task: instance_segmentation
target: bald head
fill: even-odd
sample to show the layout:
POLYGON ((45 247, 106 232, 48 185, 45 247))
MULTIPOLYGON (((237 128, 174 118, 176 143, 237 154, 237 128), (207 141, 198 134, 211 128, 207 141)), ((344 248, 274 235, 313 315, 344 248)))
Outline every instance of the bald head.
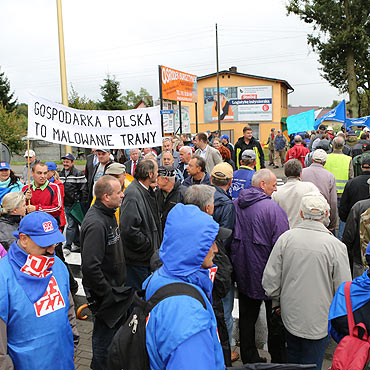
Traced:
POLYGON ((261 169, 254 174, 252 178, 252 186, 258 187, 263 190, 266 195, 271 195, 277 188, 277 179, 274 173, 268 169, 261 169))

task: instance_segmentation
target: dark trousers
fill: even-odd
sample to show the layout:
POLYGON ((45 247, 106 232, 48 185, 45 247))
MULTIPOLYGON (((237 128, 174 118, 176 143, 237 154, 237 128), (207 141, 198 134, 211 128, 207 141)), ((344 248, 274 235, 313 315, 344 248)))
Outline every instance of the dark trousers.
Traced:
POLYGON ((77 293, 78 289, 78 284, 76 280, 74 279, 73 274, 69 265, 65 260, 62 248, 62 243, 58 243, 55 248, 55 253, 63 262, 66 265, 69 275, 70 289, 71 293, 73 296, 77 293))
POLYGON ((122 320, 113 328, 109 328, 103 321, 95 316, 94 319, 94 324, 92 336, 92 347, 93 355, 90 367, 94 370, 107 370, 107 365, 108 349, 110 345, 115 334, 118 330, 122 324, 122 320))
POLYGON ((328 343, 328 336, 318 340, 312 340, 298 337, 293 335, 286 330, 287 353, 287 357, 288 363, 303 364, 316 364, 316 369, 321 370, 325 351, 328 343))
POLYGON ((78 222, 74 219, 70 212, 71 208, 65 207, 65 214, 67 219, 66 240, 65 248, 71 250, 72 243, 75 242, 76 245, 79 245, 79 226, 78 222))
POLYGON ((150 274, 150 267, 142 266, 138 266, 127 264, 126 267, 127 274, 126 279, 126 285, 132 287, 136 290, 141 290, 142 288, 142 284, 145 280, 150 274))
POLYGON ((285 355, 284 357, 285 347, 284 332, 282 327, 274 327, 272 324, 272 303, 269 299, 265 301, 253 299, 239 292, 239 319, 240 341, 240 351, 243 364, 248 363, 255 363, 260 361, 260 357, 255 344, 255 325, 259 315, 260 307, 263 301, 265 303, 268 332, 268 350, 271 356, 272 363, 285 363, 285 355))
POLYGON ((232 367, 231 358, 231 350, 228 332, 225 320, 223 307, 222 300, 218 298, 213 294, 213 308, 215 315, 217 323, 217 329, 224 356, 224 362, 226 367, 232 367))

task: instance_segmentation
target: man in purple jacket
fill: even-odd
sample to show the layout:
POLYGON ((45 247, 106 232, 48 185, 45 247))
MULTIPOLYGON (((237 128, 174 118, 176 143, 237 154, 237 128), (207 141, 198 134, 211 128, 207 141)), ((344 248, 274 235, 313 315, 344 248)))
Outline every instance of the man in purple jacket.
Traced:
POLYGON ((240 192, 238 198, 234 200, 235 212, 236 217, 233 240, 231 247, 231 258, 235 271, 239 294, 239 312, 240 346, 241 358, 243 363, 252 363, 263 362, 267 361, 259 356, 255 343, 255 324, 259 314, 261 303, 265 301, 268 330, 268 348, 273 362, 278 363, 283 361, 281 345, 281 338, 273 339, 271 328, 272 304, 264 292, 262 285, 262 278, 264 269, 272 249, 279 236, 289 229, 288 219, 284 210, 271 199, 271 195, 276 189, 277 178, 269 169, 261 169, 254 174, 251 187, 240 192))

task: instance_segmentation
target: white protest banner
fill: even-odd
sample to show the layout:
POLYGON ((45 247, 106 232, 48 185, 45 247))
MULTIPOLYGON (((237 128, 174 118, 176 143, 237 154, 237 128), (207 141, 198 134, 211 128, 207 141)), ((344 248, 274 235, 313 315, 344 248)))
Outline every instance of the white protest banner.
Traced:
POLYGON ((30 94, 28 105, 28 137, 49 142, 77 147, 109 149, 142 148, 162 145, 160 110, 159 106, 147 108, 119 111, 79 110, 67 107, 30 94))

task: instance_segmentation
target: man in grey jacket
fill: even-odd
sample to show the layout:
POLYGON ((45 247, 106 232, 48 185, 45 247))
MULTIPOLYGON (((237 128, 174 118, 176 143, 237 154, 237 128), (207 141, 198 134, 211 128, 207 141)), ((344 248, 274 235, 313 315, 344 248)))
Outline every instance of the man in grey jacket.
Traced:
POLYGON ((126 284, 136 289, 141 289, 141 285, 150 273, 150 260, 154 252, 158 250, 160 246, 162 238, 162 230, 161 221, 158 208, 158 204, 151 186, 156 183, 158 174, 158 167, 156 161, 149 159, 144 159, 138 163, 135 172, 135 179, 126 189, 124 198, 120 210, 120 230, 126 262, 127 275, 126 284))
POLYGON ((301 178, 304 182, 308 181, 313 183, 319 189, 320 193, 324 196, 328 203, 330 207, 330 222, 327 228, 333 232, 336 226, 337 216, 337 198, 336 183, 334 175, 330 172, 324 168, 326 161, 327 157, 327 153, 322 149, 316 149, 313 154, 312 159, 313 163, 308 167, 303 169, 301 178))
POLYGON ((302 197, 300 212, 303 221, 294 228, 283 233, 275 243, 264 271, 262 285, 267 295, 273 299, 273 309, 279 312, 281 307, 281 317, 286 330, 287 354, 288 363, 309 364, 316 364, 316 369, 321 369, 323 358, 327 343, 328 330, 327 321, 330 305, 336 290, 345 281, 351 281, 351 276, 346 247, 327 230, 325 226, 328 222, 329 206, 324 197, 318 193, 309 193, 302 197))

